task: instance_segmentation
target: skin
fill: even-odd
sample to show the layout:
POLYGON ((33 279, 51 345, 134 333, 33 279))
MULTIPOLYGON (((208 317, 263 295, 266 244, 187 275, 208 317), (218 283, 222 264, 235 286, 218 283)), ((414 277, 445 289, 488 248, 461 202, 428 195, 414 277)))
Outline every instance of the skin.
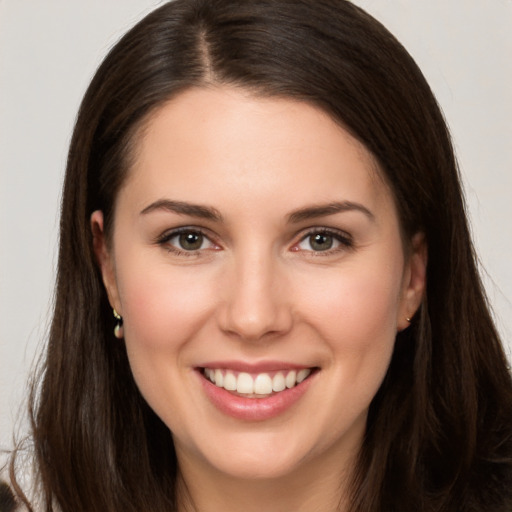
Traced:
POLYGON ((150 118, 140 136, 134 164, 116 202, 112 244, 106 242, 101 211, 94 212, 91 219, 95 250, 111 305, 124 317, 124 337, 133 374, 144 397, 173 433, 181 476, 182 510, 219 511, 343 510, 346 506, 348 481, 364 432, 368 408, 388 368, 397 331, 407 328, 422 299, 425 283, 426 248, 420 233, 404 246, 393 197, 369 152, 321 110, 307 104, 285 99, 258 98, 241 89, 214 87, 188 90, 164 105, 150 118), (205 396, 196 367, 206 362, 221 360, 252 362, 280 361, 318 368, 302 398, 281 414, 265 421, 245 421, 223 414, 205 396), (214 208, 223 220, 203 218, 157 206, 164 199, 214 208), (171 230, 192 226, 206 233, 199 251, 186 251, 171 230), (349 207, 335 213, 290 219, 291 214, 307 207, 350 201, 349 207), (321 252, 310 234, 334 229, 336 236, 322 240, 333 247, 321 252))

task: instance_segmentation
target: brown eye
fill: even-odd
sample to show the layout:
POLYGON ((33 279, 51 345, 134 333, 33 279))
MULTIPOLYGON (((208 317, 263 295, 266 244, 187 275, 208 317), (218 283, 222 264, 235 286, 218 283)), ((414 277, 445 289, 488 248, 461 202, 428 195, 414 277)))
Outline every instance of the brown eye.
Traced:
POLYGON ((333 246, 334 240, 332 235, 328 234, 317 233, 309 236, 308 238, 310 247, 314 251, 325 251, 331 249, 333 246))
POLYGON ((179 255, 192 255, 207 250, 216 250, 220 248, 217 245, 211 241, 209 237, 198 230, 194 229, 181 228, 164 234, 157 239, 157 243, 169 251, 179 255))
POLYGON ((187 232, 179 235, 178 240, 179 246, 184 250, 189 251, 193 251, 201 249, 204 239, 203 235, 200 233, 191 232, 187 232))
POLYGON ((311 253, 326 253, 326 255, 335 252, 351 249, 353 246, 353 242, 351 236, 347 233, 338 230, 334 231, 333 229, 321 229, 317 230, 313 230, 306 234, 296 246, 294 250, 298 250, 311 253))

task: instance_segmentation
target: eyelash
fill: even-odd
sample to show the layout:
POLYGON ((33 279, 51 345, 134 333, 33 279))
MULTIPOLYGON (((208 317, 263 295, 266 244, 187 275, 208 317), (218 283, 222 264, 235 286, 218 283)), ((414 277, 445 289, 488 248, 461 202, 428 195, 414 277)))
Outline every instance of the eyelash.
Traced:
POLYGON ((187 257, 196 256, 204 249, 192 250, 187 250, 181 249, 176 246, 169 244, 170 240, 182 234, 188 234, 201 236, 215 246, 217 245, 211 239, 212 237, 200 228, 192 227, 181 227, 168 232, 166 232, 156 239, 156 243, 166 248, 167 251, 178 256, 183 256, 187 257))
POLYGON ((310 228, 293 247, 296 247, 311 237, 317 235, 331 237, 341 245, 339 247, 331 248, 324 250, 316 251, 312 250, 306 251, 310 257, 316 257, 329 256, 341 252, 353 249, 354 247, 354 242, 351 236, 347 233, 343 231, 331 228, 320 227, 318 228, 310 228))
MULTIPOLYGON (((319 250, 320 251, 308 250, 304 251, 315 257, 328 256, 343 251, 354 249, 354 243, 352 237, 347 233, 343 231, 330 228, 320 227, 318 228, 311 228, 301 236, 300 240, 293 245, 292 252, 300 252, 300 249, 294 249, 300 244, 307 240, 310 237, 317 235, 332 237, 335 241, 339 242, 340 246, 333 249, 319 250)), ((181 227, 165 233, 158 237, 155 241, 158 245, 164 246, 168 252, 172 253, 178 256, 183 256, 187 257, 196 256, 205 249, 191 250, 185 250, 169 244, 170 240, 182 234, 198 235, 209 241, 214 246, 219 247, 211 240, 211 236, 202 229, 194 227, 181 227)))

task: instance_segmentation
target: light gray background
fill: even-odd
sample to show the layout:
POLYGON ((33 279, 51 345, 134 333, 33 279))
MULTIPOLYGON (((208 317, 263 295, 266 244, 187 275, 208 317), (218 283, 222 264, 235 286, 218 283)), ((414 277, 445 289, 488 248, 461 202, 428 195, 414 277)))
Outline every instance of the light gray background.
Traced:
MULTIPOLYGON (((0 446, 9 445, 20 406, 26 393, 25 383, 33 360, 45 338, 48 326, 56 257, 60 189, 69 139, 79 102, 95 69, 112 44, 143 15, 162 2, 153 0, 0 0, 0 446)), ((509 357, 512 352, 512 173, 511 169, 512 155, 512 0, 355 0, 389 28, 408 49, 423 70, 441 104, 452 131, 462 171, 475 241, 481 259, 484 278, 499 328, 505 340, 509 357)))

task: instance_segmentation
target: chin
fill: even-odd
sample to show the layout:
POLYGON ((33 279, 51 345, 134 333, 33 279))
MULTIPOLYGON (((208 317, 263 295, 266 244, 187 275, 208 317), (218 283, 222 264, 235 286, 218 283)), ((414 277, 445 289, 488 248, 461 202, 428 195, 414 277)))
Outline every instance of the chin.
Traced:
POLYGON ((216 469, 225 475, 235 479, 248 480, 276 480, 284 478, 292 474, 300 468, 300 459, 284 457, 280 454, 272 453, 268 453, 263 455, 246 453, 239 456, 225 457, 215 465, 216 469))
POLYGON ((232 431, 224 436, 218 433, 207 440, 207 444, 202 445, 201 441, 193 447, 176 444, 178 460, 190 459, 190 456, 197 458, 196 462, 225 477, 243 480, 268 480, 284 478, 298 470, 309 460, 308 453, 305 449, 306 443, 300 443, 298 439, 293 439, 293 435, 279 434, 268 430, 264 432, 232 431))

